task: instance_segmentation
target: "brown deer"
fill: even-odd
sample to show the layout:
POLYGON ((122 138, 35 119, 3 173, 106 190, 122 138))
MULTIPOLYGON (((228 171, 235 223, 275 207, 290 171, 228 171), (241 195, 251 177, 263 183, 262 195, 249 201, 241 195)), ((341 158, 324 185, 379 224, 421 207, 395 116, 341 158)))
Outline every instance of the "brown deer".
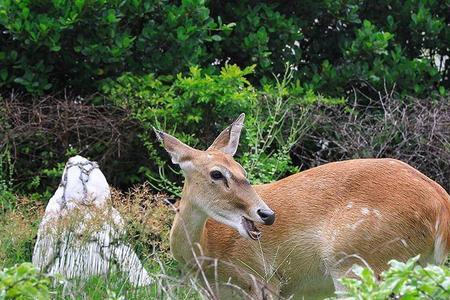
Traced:
POLYGON ((343 290, 338 279, 344 276, 352 276, 351 267, 356 263, 368 265, 378 274, 387 268, 389 259, 403 260, 420 254, 420 264, 445 262, 450 246, 450 197, 441 186, 407 164, 394 159, 358 159, 332 163, 310 169, 269 184, 252 186, 247 179, 245 170, 233 158, 237 148, 244 119, 244 114, 223 131, 206 151, 191 148, 171 135, 155 130, 174 163, 184 171, 185 181, 181 199, 171 232, 170 243, 173 256, 181 263, 197 269, 205 267, 204 277, 216 298, 233 298, 226 286, 236 285, 246 292, 247 297, 267 298, 268 292, 275 296, 301 298, 319 298, 332 295, 335 290, 343 290), (200 256, 213 258, 221 262, 213 268, 198 262, 200 256), (219 281, 221 288, 212 289, 219 281), (255 223, 270 225, 257 227, 255 223))

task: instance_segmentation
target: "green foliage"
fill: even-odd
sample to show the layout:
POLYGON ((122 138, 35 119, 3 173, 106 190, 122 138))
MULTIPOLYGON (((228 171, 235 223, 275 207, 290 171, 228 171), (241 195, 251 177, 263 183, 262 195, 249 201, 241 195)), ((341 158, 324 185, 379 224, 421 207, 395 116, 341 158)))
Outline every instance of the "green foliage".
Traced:
POLYGON ((331 96, 341 96, 355 87, 366 90, 392 89, 395 85, 399 91, 421 96, 436 92, 443 94, 450 83, 449 75, 450 63, 444 59, 450 54, 450 31, 447 2, 434 0, 381 1, 355 0, 285 1, 275 3, 271 1, 220 1, 186 0, 174 3, 166 0, 88 1, 84 0, 24 1, 3 0, 0 5, 0 86, 8 89, 18 87, 35 95, 67 88, 81 94, 98 91, 100 82, 107 78, 116 78, 127 72, 137 75, 152 73, 158 77, 164 75, 187 74, 193 64, 205 69, 212 69, 217 65, 236 64, 241 67, 256 63, 255 73, 251 77, 253 82, 272 78, 272 74, 282 74, 286 63, 294 64, 300 71, 294 76, 314 90, 331 96))
POLYGON ((29 192, 29 196, 34 200, 40 200, 40 201, 49 199, 54 193, 58 183, 60 182, 66 161, 72 156, 77 155, 77 150, 71 147, 65 150, 63 158, 55 158, 55 152, 49 149, 43 152, 41 158, 41 162, 42 164, 40 168, 31 172, 32 176, 25 184, 26 185, 21 189, 29 192))
POLYGON ((32 299, 43 300, 50 299, 50 280, 40 275, 31 263, 22 263, 10 268, 6 268, 0 272, 0 299, 32 299))
POLYGON ((206 149, 216 136, 242 112, 246 113, 245 130, 240 142, 239 151, 242 155, 240 159, 254 183, 268 182, 299 170, 293 166, 290 156, 291 148, 308 128, 309 122, 308 108, 315 103, 343 103, 342 99, 335 100, 321 97, 302 87, 299 82, 293 82, 294 69, 289 65, 284 74, 275 84, 266 83, 261 91, 256 90, 246 78, 254 72, 254 66, 241 69, 234 65, 225 65, 218 74, 209 73, 197 67, 192 67, 188 75, 179 74, 175 77, 161 77, 157 78, 153 75, 138 76, 127 74, 120 77, 115 81, 106 81, 103 86, 103 91, 114 103, 130 110, 145 129, 145 134, 141 136, 142 142, 146 145, 152 166, 142 166, 140 171, 157 189, 179 195, 181 189, 175 184, 181 180, 181 174, 172 167, 166 164, 169 160, 154 136, 153 127, 165 130, 192 146, 201 149, 206 149))
POLYGON ((120 74, 125 71, 175 73, 186 68, 191 63, 201 63, 210 56, 206 52, 207 45, 217 43, 233 26, 214 21, 210 16, 210 12, 203 0, 185 0, 178 4, 160 0, 106 1, 101 0, 89 1, 82 0, 72 1, 61 0, 49 1, 22 1, 6 0, 0 2, 0 29, 3 33, 0 37, 0 63, 2 67, 0 74, 0 86, 10 87, 19 86, 33 94, 39 94, 51 90, 57 90, 67 87, 77 88, 77 92, 92 92, 99 80, 120 74))
POLYGON ((314 90, 328 95, 343 96, 355 87, 367 92, 396 88, 399 92, 422 96, 438 91, 443 95, 450 84, 449 75, 450 64, 445 62, 445 57, 449 55, 450 29, 448 15, 448 5, 443 1, 421 1, 417 0, 399 1, 384 0, 375 2, 363 0, 343 1, 326 0, 316 1, 285 1, 277 3, 248 0, 244 1, 211 1, 212 12, 222 17, 224 21, 236 23, 236 27, 231 34, 224 42, 225 46, 217 57, 229 58, 231 62, 241 65, 258 62, 257 78, 269 78, 272 72, 281 74, 283 65, 287 62, 295 65, 300 71, 296 76, 307 86, 314 90), (252 44, 252 51, 247 50, 250 40, 252 44))
POLYGON ((272 78, 272 73, 283 73, 286 62, 296 63, 297 61, 301 60, 303 52, 298 42, 304 38, 301 29, 292 17, 279 11, 279 4, 271 3, 264 3, 264 1, 259 1, 254 4, 249 1, 211 1, 212 12, 229 22, 237 23, 229 37, 224 40, 221 48, 217 50, 216 56, 221 63, 230 57, 232 63, 237 63, 241 66, 255 63, 257 67, 256 71, 257 77, 263 77, 272 78))
POLYGON ((229 124, 241 112, 250 112, 256 102, 257 93, 245 76, 253 72, 253 66, 242 69, 234 65, 223 67, 219 74, 210 74, 197 67, 191 67, 188 75, 179 74, 175 77, 161 77, 157 78, 153 75, 138 76, 127 74, 120 77, 115 81, 106 81, 103 86, 103 91, 114 103, 130 110, 135 118, 142 124, 145 133, 140 136, 148 151, 150 161, 154 162, 154 166, 142 166, 140 172, 157 184, 160 189, 170 189, 171 193, 179 194, 179 189, 173 190, 171 179, 164 176, 168 170, 166 154, 157 142, 153 130, 153 126, 175 135, 185 142, 193 146, 205 149, 214 139, 217 133, 229 124))
POLYGON ((350 299, 382 300, 391 298, 396 299, 447 299, 450 297, 450 269, 445 266, 440 267, 433 265, 429 265, 425 267, 417 264, 419 257, 409 259, 406 263, 395 261, 390 261, 390 268, 381 274, 381 280, 379 282, 371 269, 355 265, 352 270, 357 278, 343 278, 341 281, 347 291, 339 294, 350 299))
POLYGON ((262 91, 258 93, 258 99, 247 119, 245 124, 246 134, 240 142, 243 154, 241 160, 243 166, 253 184, 258 184, 272 182, 282 177, 299 171, 299 167, 293 164, 290 155, 291 149, 308 130, 312 124, 309 111, 312 106, 319 103, 331 105, 344 103, 343 99, 324 98, 300 86, 298 82, 293 83, 294 68, 287 66, 284 75, 274 84, 264 84, 262 91))
POLYGON ((248 67, 242 70, 234 65, 223 67, 220 74, 208 74, 197 67, 191 67, 188 75, 179 74, 175 77, 163 77, 157 78, 153 75, 137 76, 130 74, 123 75, 115 81, 108 81, 103 86, 103 92, 118 105, 132 110, 136 118, 150 131, 155 123, 159 122, 164 130, 167 126, 176 127, 179 132, 187 132, 193 127, 198 127, 199 133, 184 137, 184 142, 199 143, 199 137, 206 139, 205 133, 217 130, 217 125, 222 124, 240 112, 249 110, 256 97, 256 92, 244 76, 252 73, 254 67, 248 67))
MULTIPOLYGON (((11 149, 8 147, 0 147, 0 213, 6 208, 11 206, 15 199, 15 198, 12 192, 12 183, 14 166, 11 157, 11 149)), ((8 123, 4 118, 3 108, 0 106, 0 129, 6 129, 10 127, 8 123)), ((7 138, 1 133, 0 138, 5 139, 7 138)))

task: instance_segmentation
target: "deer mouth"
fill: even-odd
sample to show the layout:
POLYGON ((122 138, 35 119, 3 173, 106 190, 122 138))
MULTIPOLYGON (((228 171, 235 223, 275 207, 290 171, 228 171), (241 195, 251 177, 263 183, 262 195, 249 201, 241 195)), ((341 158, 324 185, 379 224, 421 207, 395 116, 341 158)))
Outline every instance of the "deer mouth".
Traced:
POLYGON ((259 240, 261 236, 261 233, 255 225, 254 222, 244 217, 242 217, 242 223, 245 230, 249 237, 254 240, 259 240))

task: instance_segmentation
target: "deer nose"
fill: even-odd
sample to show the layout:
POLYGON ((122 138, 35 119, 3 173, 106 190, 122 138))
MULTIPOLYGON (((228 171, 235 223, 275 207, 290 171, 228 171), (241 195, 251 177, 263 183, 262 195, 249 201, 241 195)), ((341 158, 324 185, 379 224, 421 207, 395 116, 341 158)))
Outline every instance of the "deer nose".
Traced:
POLYGON ((257 213, 260 217, 266 226, 267 225, 271 225, 274 223, 275 219, 275 213, 271 210, 263 209, 259 209, 258 208, 257 213))

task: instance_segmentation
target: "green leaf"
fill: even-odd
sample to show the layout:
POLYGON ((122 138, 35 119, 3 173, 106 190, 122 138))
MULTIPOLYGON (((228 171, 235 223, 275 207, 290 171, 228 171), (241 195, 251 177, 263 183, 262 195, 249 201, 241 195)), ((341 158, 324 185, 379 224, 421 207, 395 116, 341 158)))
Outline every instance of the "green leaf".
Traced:
POLYGON ((211 36, 212 40, 217 41, 221 41, 222 39, 222 37, 218 35, 213 35, 211 36))
POLYGON ((2 68, 1 70, 0 68, 0 77, 3 81, 7 81, 6 80, 8 77, 8 70, 6 68, 2 68))
POLYGON ((107 12, 106 19, 108 23, 114 23, 118 21, 118 19, 116 15, 116 13, 114 9, 108 9, 107 12))
POLYGON ((79 9, 77 10, 82 10, 83 7, 85 3, 85 0, 75 0, 75 6, 79 9))
POLYGON ((59 45, 55 45, 51 47, 50 50, 54 52, 57 52, 61 50, 61 46, 59 45))

